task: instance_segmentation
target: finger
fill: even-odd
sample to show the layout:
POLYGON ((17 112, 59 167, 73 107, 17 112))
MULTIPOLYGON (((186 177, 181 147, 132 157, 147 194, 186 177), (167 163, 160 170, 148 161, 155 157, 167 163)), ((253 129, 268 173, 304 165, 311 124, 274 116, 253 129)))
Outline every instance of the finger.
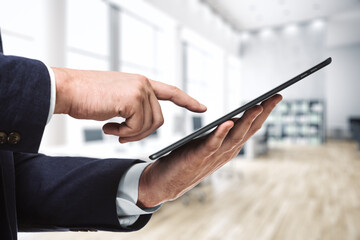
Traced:
POLYGON ((118 130, 120 127, 120 123, 112 122, 108 122, 110 123, 106 123, 102 128, 103 132, 106 134, 118 136, 118 130))
POLYGON ((250 128, 253 122, 256 118, 262 112, 263 108, 260 106, 255 106, 248 110, 247 110, 239 120, 237 120, 234 126, 228 135, 222 147, 223 147, 222 151, 227 151, 239 145, 243 140, 246 134, 250 128))
POLYGON ((159 103, 154 93, 150 97, 150 102, 152 110, 152 115, 153 120, 152 125, 148 130, 138 135, 131 137, 120 137, 119 140, 120 143, 124 143, 133 141, 137 141, 142 139, 150 135, 164 123, 164 120, 161 108, 159 103))
POLYGON ((138 103, 134 110, 132 114, 128 116, 124 116, 120 114, 121 116, 126 118, 126 121, 119 124, 120 123, 108 123, 103 126, 103 129, 104 133, 121 137, 129 137, 138 135, 141 130, 142 130, 144 122, 144 114, 145 116, 144 107, 144 103, 143 101, 140 103, 138 103))
POLYGON ((203 112, 207 110, 206 106, 202 105, 198 101, 191 97, 187 94, 176 87, 159 82, 158 81, 150 80, 150 82, 157 98, 161 100, 167 100, 171 101, 177 105, 183 107, 184 107, 191 111, 198 112, 203 112))
POLYGON ((263 111, 255 120, 251 126, 251 127, 244 138, 244 142, 246 141, 252 136, 261 128, 263 124, 270 114, 277 104, 282 100, 282 96, 279 94, 277 94, 261 103, 262 108, 263 106, 263 111))
POLYGON ((142 129, 135 134, 138 135, 139 135, 147 131, 152 128, 153 122, 153 112, 152 107, 150 103, 150 96, 148 96, 144 102, 143 106, 144 116, 142 129))
POLYGON ((198 156, 201 160, 201 158, 206 158, 210 156, 216 152, 221 146, 223 142, 231 128, 233 128, 235 122, 231 121, 226 121, 217 127, 215 131, 214 131, 208 136, 206 141, 202 148, 199 150, 197 150, 198 156))
POLYGON ((156 129, 152 129, 152 128, 138 135, 131 137, 119 137, 119 142, 123 144, 124 143, 138 141, 145 138, 153 133, 156 129))
POLYGON ((162 112, 161 107, 157 98, 154 92, 152 92, 149 99, 152 110, 153 120, 153 124, 152 129, 154 129, 154 130, 160 127, 164 122, 164 118, 162 112))
POLYGON ((237 117, 235 117, 231 119, 234 123, 235 123, 241 118, 237 117))

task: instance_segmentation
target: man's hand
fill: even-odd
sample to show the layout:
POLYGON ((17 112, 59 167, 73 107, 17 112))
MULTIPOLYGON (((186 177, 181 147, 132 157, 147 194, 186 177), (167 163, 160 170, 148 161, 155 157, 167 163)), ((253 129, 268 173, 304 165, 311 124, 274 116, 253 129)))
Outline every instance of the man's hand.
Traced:
POLYGON ((152 207, 164 202, 177 198, 196 185, 207 176, 215 171, 237 155, 245 143, 256 131, 260 129, 263 123, 273 109, 282 99, 281 95, 275 95, 262 103, 260 106, 256 106, 246 111, 241 118, 226 122, 222 124, 210 134, 202 138, 196 139, 166 156, 159 159, 145 169, 140 179, 139 188, 138 201, 137 205, 141 207, 152 207))
POLYGON ((87 71, 57 68, 53 68, 56 80, 56 98, 55 113, 62 113, 80 119, 106 120, 116 117, 122 117, 126 119, 124 123, 108 123, 104 125, 103 130, 106 134, 110 134, 118 136, 121 143, 140 140, 148 136, 163 124, 163 115, 158 100, 169 100, 180 106, 196 112, 202 112, 206 111, 206 107, 177 88, 169 85, 148 79, 141 75, 116 72, 92 71, 87 71))

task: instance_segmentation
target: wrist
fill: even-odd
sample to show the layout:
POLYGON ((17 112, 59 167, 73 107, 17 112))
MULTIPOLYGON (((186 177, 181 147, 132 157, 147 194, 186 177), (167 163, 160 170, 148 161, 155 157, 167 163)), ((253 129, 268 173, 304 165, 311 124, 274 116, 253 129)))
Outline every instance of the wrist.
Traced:
POLYGON ((60 68, 52 68, 53 71, 55 76, 56 94, 56 99, 54 111, 55 114, 68 114, 71 107, 71 103, 70 98, 71 94, 69 84, 71 80, 70 74, 66 69, 60 68))
POLYGON ((141 208, 149 208, 154 207, 164 202, 165 202, 165 198, 161 196, 163 195, 160 187, 159 189, 158 186, 159 186, 159 182, 155 182, 153 178, 153 167, 154 163, 146 167, 143 172, 140 178, 139 183, 138 196, 138 200, 136 204, 138 206, 141 208))

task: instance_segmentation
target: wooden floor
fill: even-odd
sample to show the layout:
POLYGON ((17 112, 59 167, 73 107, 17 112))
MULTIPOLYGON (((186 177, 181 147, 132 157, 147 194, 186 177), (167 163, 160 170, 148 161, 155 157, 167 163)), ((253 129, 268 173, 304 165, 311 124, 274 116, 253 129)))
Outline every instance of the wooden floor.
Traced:
POLYGON ((47 239, 58 240, 89 239, 93 240, 102 239, 111 240, 120 239, 212 239, 280 240, 285 239, 297 240, 326 239, 332 240, 347 239, 360 239, 360 154, 355 143, 351 142, 332 142, 322 146, 312 147, 298 146, 286 147, 272 150, 267 156, 251 161, 246 161, 237 159, 225 166, 218 172, 184 198, 164 205, 153 217, 147 226, 138 232, 130 233, 109 233, 105 232, 91 233, 80 233, 20 234, 20 239, 39 240, 47 239), (201 193, 206 193, 205 199, 201 203, 201 193))

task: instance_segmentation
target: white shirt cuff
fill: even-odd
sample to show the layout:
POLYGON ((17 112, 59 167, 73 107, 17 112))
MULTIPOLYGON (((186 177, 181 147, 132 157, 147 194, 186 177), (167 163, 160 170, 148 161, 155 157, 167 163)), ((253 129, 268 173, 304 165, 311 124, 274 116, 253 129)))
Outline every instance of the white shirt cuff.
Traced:
POLYGON ((116 200, 117 213, 119 220, 120 226, 125 227, 130 226, 136 222, 140 215, 145 214, 151 214, 158 210, 161 206, 161 204, 157 206, 150 208, 140 208, 136 205, 138 198, 138 192, 139 182, 141 175, 144 170, 150 163, 138 163, 129 168, 128 170, 121 179, 119 185, 116 200))
POLYGON ((47 120, 47 124, 49 123, 53 115, 56 101, 56 82, 55 75, 52 69, 45 64, 48 70, 50 77, 50 105, 49 112, 47 120))

